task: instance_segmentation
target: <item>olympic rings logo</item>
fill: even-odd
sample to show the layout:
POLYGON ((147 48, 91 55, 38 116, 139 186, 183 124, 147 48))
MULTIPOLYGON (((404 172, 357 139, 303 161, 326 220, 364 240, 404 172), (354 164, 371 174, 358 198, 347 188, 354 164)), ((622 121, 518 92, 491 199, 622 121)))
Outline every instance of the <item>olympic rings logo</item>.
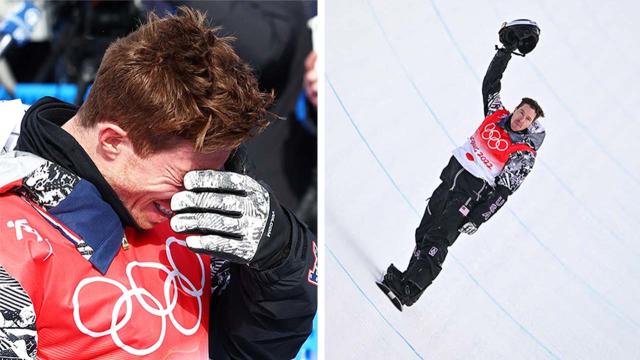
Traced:
POLYGON ((495 150, 500 151, 504 151, 508 149, 509 143, 505 140, 501 138, 499 131, 495 129, 495 123, 490 123, 485 126, 483 131, 481 135, 482 139, 487 140, 487 144, 489 148, 495 150))
POLYGON ((95 338, 110 335, 116 345, 132 355, 141 356, 147 355, 157 350, 163 343, 167 328, 167 316, 178 331, 186 336, 192 335, 197 331, 202 319, 202 297, 205 281, 205 269, 203 261, 199 255, 195 255, 200 263, 201 273, 201 281, 199 289, 184 275, 178 271, 171 254, 170 246, 173 242, 185 247, 187 242, 171 237, 166 240, 166 255, 171 266, 172 270, 162 264, 154 262, 130 262, 126 268, 126 274, 130 284, 130 289, 119 282, 109 278, 97 276, 83 279, 77 286, 74 292, 72 300, 74 309, 73 314, 76 325, 81 332, 95 338), (111 314, 110 328, 104 331, 94 331, 87 328, 80 317, 79 293, 81 289, 90 284, 100 282, 115 286, 123 293, 116 301, 111 314), (160 335, 154 344, 146 348, 135 348, 124 343, 117 333, 126 326, 132 316, 132 301, 134 297, 138 302, 148 313, 161 318, 162 322, 160 335), (152 295, 148 290, 137 285, 132 275, 132 271, 135 267, 159 269, 167 274, 163 287, 164 295, 164 303, 152 295), (178 295, 178 286, 188 295, 197 299, 198 307, 198 320, 193 327, 187 328, 178 322, 174 316, 173 311, 177 305, 178 295), (122 319, 118 321, 118 316, 123 306, 125 306, 125 314, 122 319), (153 304, 148 303, 145 298, 149 299, 153 304), (171 298, 171 290, 173 290, 173 295, 171 298))

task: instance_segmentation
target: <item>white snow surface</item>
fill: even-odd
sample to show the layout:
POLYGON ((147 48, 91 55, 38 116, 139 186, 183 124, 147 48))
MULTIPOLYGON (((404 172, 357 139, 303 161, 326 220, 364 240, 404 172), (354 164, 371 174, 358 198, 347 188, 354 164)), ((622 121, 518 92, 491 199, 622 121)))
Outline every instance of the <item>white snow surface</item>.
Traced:
POLYGON ((326 252, 326 359, 640 359, 640 186, 640 111, 640 52, 636 19, 640 5, 633 1, 563 0, 559 1, 328 0, 326 6, 326 241, 321 249, 326 252), (524 58, 513 57, 502 80, 502 100, 511 111, 525 95, 538 100, 547 115, 542 121, 548 133, 533 171, 503 209, 473 236, 461 235, 450 250, 442 272, 416 305, 399 313, 373 283, 392 261, 404 271, 414 246, 414 234, 429 196, 439 183, 439 175, 451 155, 451 150, 469 136, 483 119, 481 81, 492 57, 500 23, 519 18, 535 19, 542 29, 538 47, 524 58))

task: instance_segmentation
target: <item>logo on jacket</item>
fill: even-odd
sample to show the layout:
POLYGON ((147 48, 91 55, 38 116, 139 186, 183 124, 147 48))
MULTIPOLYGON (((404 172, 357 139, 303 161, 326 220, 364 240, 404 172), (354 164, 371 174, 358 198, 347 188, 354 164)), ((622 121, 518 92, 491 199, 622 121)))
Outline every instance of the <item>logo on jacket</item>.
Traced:
POLYGON ((438 250, 438 248, 437 247, 433 247, 429 250, 428 254, 432 257, 433 257, 437 254, 438 250))
POLYGON ((308 275, 308 282, 312 284, 317 286, 318 284, 318 271, 317 267, 318 261, 317 249, 317 245, 315 241, 312 241, 312 249, 314 257, 314 262, 313 267, 309 270, 308 275))
POLYGON ((16 221, 7 221, 7 227, 15 229, 16 237, 17 241, 21 241, 25 238, 25 234, 29 234, 33 236, 37 242, 46 242, 49 248, 49 252, 47 256, 43 260, 43 261, 47 259, 53 252, 52 247, 48 239, 42 237, 37 230, 31 227, 26 219, 17 219, 16 221))
POLYGON ((499 131, 495 129, 496 125, 494 123, 490 123, 485 126, 483 131, 481 135, 482 139, 487 140, 487 145, 490 149, 500 151, 504 151, 508 149, 509 144, 506 140, 502 139, 499 131))
MULTIPOLYGON (((169 236, 165 246, 167 258, 171 268, 156 262, 143 262, 131 261, 126 268, 127 284, 123 284, 115 280, 101 276, 97 276, 86 278, 80 281, 75 290, 72 297, 74 322, 81 332, 95 338, 110 336, 116 346, 133 355, 144 356, 156 351, 163 343, 167 330, 167 323, 170 322, 182 335, 189 336, 197 332, 202 319, 202 298, 205 282, 205 267, 201 257, 196 255, 200 265, 200 283, 198 287, 186 276, 179 271, 173 259, 171 251, 171 244, 175 243, 186 248, 186 242, 169 236), (98 282, 114 287, 122 293, 119 297, 114 299, 113 307, 108 315, 110 326, 105 330, 91 330, 80 316, 80 309, 82 305, 79 298, 80 291, 85 287, 91 287, 90 293, 100 291, 100 287, 95 287, 98 282), (135 315, 133 309, 135 300, 137 312, 141 309, 145 311, 150 315, 161 319, 161 326, 155 343, 148 347, 135 347, 126 343, 118 334, 135 315), (153 295, 151 291, 136 283, 133 276, 133 270, 139 268, 150 268, 159 270, 166 274, 163 286, 163 296, 159 299, 153 295), (198 317, 196 323, 191 327, 187 327, 179 322, 174 314, 174 309, 182 309, 178 305, 178 297, 185 294, 191 298, 195 298, 198 306, 198 317)), ((149 281, 157 281, 161 280, 156 276, 149 281)), ((155 329, 147 328, 148 332, 152 333, 155 329)))

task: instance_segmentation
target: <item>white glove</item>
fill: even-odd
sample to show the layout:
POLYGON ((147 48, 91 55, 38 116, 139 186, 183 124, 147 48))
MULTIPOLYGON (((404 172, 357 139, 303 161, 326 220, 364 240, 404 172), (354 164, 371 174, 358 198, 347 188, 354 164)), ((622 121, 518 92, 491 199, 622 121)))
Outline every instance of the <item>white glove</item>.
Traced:
POLYGON ((461 228, 460 226, 459 232, 469 234, 467 235, 471 235, 475 233, 478 229, 478 227, 472 222, 466 222, 461 228))
POLYGON ((250 263, 256 255, 261 240, 271 236, 272 228, 267 229, 268 223, 272 227, 277 212, 270 209, 270 193, 261 185, 249 176, 229 172, 210 170, 197 170, 187 173, 184 179, 184 185, 187 191, 179 192, 172 197, 171 206, 176 215, 172 217, 170 223, 173 230, 178 233, 201 234, 186 237, 186 243, 189 248, 197 252, 202 252, 239 263, 250 263))

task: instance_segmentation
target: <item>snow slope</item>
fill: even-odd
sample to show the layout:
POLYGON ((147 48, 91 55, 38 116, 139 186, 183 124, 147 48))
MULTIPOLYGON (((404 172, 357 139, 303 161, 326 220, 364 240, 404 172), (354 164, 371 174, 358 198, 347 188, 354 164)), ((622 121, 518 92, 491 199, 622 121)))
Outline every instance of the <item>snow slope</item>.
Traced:
POLYGON ((640 5, 632 1, 602 3, 591 0, 540 1, 328 0, 326 6, 326 241, 323 249, 326 253, 326 358, 331 359, 607 359, 640 358, 640 244, 638 238, 640 203, 640 146, 636 138, 640 130, 640 63, 637 26, 632 25, 640 5), (399 313, 373 284, 391 261, 404 270, 414 245, 413 232, 453 148, 464 141, 482 120, 481 82, 498 40, 496 34, 502 21, 526 17, 538 22, 543 32, 537 49, 525 58, 513 57, 503 79, 502 100, 511 110, 524 95, 537 99, 548 116, 542 121, 548 132, 532 174, 496 216, 473 236, 461 235, 451 249, 442 273, 417 304, 399 313))

